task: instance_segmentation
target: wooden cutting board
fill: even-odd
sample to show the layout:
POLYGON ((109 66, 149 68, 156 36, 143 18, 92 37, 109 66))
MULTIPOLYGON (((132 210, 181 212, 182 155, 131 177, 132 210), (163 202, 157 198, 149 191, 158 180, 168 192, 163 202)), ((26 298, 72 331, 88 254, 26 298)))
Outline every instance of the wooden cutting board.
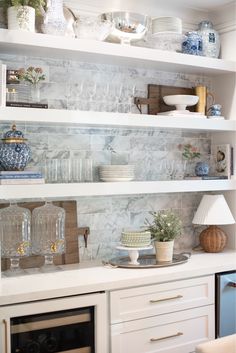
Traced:
MULTIPOLYGON (((169 95, 176 95, 180 94, 189 95, 195 95, 195 93, 194 88, 189 88, 179 87, 160 85, 148 84, 148 98, 152 98, 152 99, 148 105, 148 114, 156 115, 157 113, 174 110, 176 109, 175 106, 170 106, 165 104, 163 100, 163 97, 169 95)), ((194 107, 188 107, 187 109, 194 112, 196 106, 192 106, 194 107)))
MULTIPOLYGON (((175 106, 170 106, 165 104, 163 98, 164 96, 181 94, 188 95, 195 95, 195 88, 188 88, 171 86, 148 84, 147 87, 148 92, 147 93, 147 98, 139 97, 134 97, 134 102, 141 113, 142 109, 142 105, 147 105, 147 113, 152 115, 156 115, 158 113, 174 110, 176 109, 175 106)), ((194 112, 197 106, 189 107, 187 109, 194 112)))
MULTIPOLYGON (((59 255, 54 256, 54 263, 57 265, 77 263, 79 262, 79 253, 78 246, 79 248, 78 239, 78 235, 83 235, 87 232, 89 233, 89 227, 77 228, 77 216, 76 201, 56 201, 52 204, 64 208, 66 213, 65 224, 65 232, 66 250, 65 254, 59 255)), ((32 255, 33 256, 25 257, 20 259, 20 265, 22 269, 26 268, 41 267, 44 262, 44 257, 40 256, 32 255)), ((19 206, 24 207, 28 209, 32 212, 33 209, 37 207, 42 206, 45 202, 27 202, 23 203, 18 203, 19 206)), ((9 268, 10 263, 9 259, 2 259, 2 269, 3 271, 9 268)), ((0 208, 3 208, 9 206, 9 204, 0 204, 0 208)))

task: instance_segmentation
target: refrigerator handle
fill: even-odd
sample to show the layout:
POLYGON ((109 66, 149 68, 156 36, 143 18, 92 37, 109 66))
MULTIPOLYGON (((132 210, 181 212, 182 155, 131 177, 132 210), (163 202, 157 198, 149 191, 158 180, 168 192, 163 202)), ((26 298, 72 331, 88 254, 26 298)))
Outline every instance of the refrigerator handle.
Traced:
POLYGON ((231 282, 228 282, 227 286, 234 288, 236 288, 236 282, 229 281, 231 282))

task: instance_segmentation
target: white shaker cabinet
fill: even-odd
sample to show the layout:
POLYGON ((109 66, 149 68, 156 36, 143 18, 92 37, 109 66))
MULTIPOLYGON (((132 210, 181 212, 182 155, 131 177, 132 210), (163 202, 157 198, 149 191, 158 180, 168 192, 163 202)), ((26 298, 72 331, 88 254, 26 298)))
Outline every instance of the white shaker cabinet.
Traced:
POLYGON ((110 296, 111 348, 111 353, 193 353, 196 346, 200 343, 214 338, 214 277, 212 276, 198 278, 161 284, 122 290, 111 292, 110 296))

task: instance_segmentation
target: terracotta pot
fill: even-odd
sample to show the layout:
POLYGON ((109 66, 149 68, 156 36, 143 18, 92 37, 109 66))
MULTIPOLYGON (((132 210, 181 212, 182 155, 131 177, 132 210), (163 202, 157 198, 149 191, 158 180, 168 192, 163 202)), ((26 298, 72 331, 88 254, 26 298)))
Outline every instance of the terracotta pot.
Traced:
POLYGON ((172 261, 173 256, 173 252, 174 240, 170 241, 164 242, 155 241, 154 243, 156 252, 156 258, 157 262, 168 262, 172 261))
POLYGON ((15 7, 17 6, 13 6, 8 8, 7 12, 8 24, 8 29, 15 30, 24 30, 26 31, 35 32, 35 9, 29 6, 21 6, 15 7))

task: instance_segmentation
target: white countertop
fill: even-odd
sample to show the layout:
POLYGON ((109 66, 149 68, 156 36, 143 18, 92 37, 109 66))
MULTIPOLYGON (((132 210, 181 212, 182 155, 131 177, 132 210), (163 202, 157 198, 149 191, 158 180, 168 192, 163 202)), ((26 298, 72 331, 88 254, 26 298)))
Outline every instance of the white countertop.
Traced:
POLYGON ((221 253, 194 253, 188 261, 189 262, 180 265, 160 268, 142 269, 134 269, 112 268, 106 266, 98 265, 86 268, 82 265, 68 265, 63 268, 66 270, 50 273, 28 275, 11 278, 2 278, 1 282, 0 305, 4 305, 45 299, 102 291, 113 290, 138 286, 154 284, 213 274, 219 272, 234 270, 236 269, 236 251, 229 250, 221 253))

